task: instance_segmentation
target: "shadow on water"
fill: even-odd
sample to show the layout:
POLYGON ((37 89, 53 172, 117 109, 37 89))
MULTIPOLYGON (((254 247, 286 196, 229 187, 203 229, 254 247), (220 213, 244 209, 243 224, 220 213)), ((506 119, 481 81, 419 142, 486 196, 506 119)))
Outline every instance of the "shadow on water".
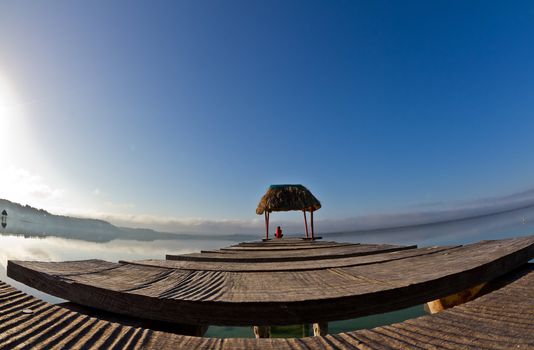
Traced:
MULTIPOLYGON (((418 317, 426 314, 422 305, 418 305, 413 307, 386 313, 362 317, 354 319, 335 321, 328 324, 328 332, 332 334, 351 331, 361 329, 366 329, 399 322, 418 317)), ((224 337, 254 338, 252 327, 233 327, 211 326, 205 334, 206 337, 224 337)), ((272 338, 288 338, 292 337, 299 338, 305 336, 313 336, 313 330, 311 325, 293 325, 289 326, 284 326, 272 327, 271 332, 272 338)))

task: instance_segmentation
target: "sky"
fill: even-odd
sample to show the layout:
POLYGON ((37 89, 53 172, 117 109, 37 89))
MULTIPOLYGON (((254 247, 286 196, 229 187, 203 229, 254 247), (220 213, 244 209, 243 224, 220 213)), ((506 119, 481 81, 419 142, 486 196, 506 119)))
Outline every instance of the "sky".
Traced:
MULTIPOLYGON (((331 222, 381 214, 455 207, 459 203, 484 203, 485 199, 504 197, 534 188, 534 3, 527 1, 238 1, 14 1, 0 0, 0 150, 1 154, 0 197, 59 213, 107 218, 123 223, 133 220, 138 225, 169 221, 182 223, 215 222, 256 222, 255 208, 269 184, 302 182, 324 205, 316 218, 331 222)), ((295 213, 280 216, 292 219, 295 213)))

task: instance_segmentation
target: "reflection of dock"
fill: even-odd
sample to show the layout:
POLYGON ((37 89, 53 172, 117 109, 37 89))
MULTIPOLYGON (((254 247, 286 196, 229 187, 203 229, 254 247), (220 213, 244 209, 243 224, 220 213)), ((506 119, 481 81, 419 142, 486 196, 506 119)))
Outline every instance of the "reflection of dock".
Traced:
MULTIPOLYGON (((139 344, 143 343, 152 348, 241 348, 296 349, 373 348, 378 344, 383 348, 430 347, 448 342, 492 349, 534 345, 533 327, 534 323, 534 273, 531 267, 516 275, 508 274, 534 257, 534 236, 497 241, 485 241, 467 246, 418 248, 384 245, 345 244, 300 240, 278 240, 241 244, 215 251, 168 257, 175 260, 155 260, 113 263, 96 260, 56 263, 9 261, 8 276, 41 290, 86 306, 132 317, 156 321, 196 325, 198 334, 209 325, 254 325, 261 334, 271 325, 314 323, 317 334, 325 334, 329 321, 356 317, 400 309, 442 298, 507 275, 512 284, 463 306, 392 326, 325 336, 300 339, 238 339, 226 340, 191 337, 139 329, 135 331, 127 327, 96 320, 81 322, 82 315, 57 307, 50 308, 27 297, 28 308, 42 310, 25 316, 43 333, 50 327, 58 332, 33 338, 54 343, 74 336, 55 325, 56 321, 85 333, 78 338, 112 342, 139 344)), ((22 321, 1 327, 11 330, 7 336, 0 332, 0 346, 11 336, 26 340, 22 321)), ((466 292, 457 295, 457 303, 465 301, 466 292)), ((486 291, 497 282, 490 282, 481 291, 486 291)), ((4 305, 0 303, 0 315, 4 315, 4 305)))

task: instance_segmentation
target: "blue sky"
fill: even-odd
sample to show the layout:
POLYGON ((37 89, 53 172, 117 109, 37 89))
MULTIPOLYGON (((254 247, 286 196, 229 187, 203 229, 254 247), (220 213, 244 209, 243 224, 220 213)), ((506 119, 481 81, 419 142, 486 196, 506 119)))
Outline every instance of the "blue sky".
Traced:
POLYGON ((255 220, 255 206, 270 183, 301 183, 309 187, 324 204, 318 217, 329 220, 344 219, 369 214, 408 211, 431 205, 506 195, 534 187, 534 136, 534 4, 529 1, 492 2, 486 1, 116 1, 70 2, 0 1, 0 121, 4 126, 2 146, 5 169, 0 196, 64 213, 185 219, 255 220))

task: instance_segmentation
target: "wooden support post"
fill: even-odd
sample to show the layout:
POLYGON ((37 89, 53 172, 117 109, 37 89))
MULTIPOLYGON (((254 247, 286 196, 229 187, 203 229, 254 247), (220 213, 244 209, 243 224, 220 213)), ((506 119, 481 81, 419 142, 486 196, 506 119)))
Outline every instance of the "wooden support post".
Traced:
POLYGON ((255 338, 259 339, 260 338, 270 338, 271 336, 271 327, 269 326, 253 326, 253 330, 254 332, 255 338))
POLYGON ((328 322, 321 322, 317 323, 314 323, 313 326, 313 330, 314 336, 324 336, 328 334, 328 322))
POLYGON ((270 212, 268 212, 267 215, 267 239, 269 239, 269 234, 270 218, 270 212))
POLYGON ((307 221, 306 212, 304 209, 303 212, 304 216, 305 230, 307 240, 309 238, 308 227, 307 221))
POLYGON ((311 224, 311 232, 312 240, 316 239, 315 238, 314 233, 314 228, 313 211, 313 207, 311 210, 311 215, 310 213, 311 219, 310 218, 311 224))
POLYGON ((485 282, 474 287, 469 288, 463 291, 441 298, 433 301, 427 302, 426 307, 427 311, 431 314, 435 314, 444 310, 467 302, 477 297, 480 291, 486 284, 485 282))
POLYGON ((209 325, 198 325, 197 327, 196 325, 195 336, 199 337, 203 337, 207 331, 209 327, 209 325))
POLYGON ((268 240, 269 238, 269 212, 267 211, 265 211, 265 220, 266 234, 266 238, 264 239, 268 240))

